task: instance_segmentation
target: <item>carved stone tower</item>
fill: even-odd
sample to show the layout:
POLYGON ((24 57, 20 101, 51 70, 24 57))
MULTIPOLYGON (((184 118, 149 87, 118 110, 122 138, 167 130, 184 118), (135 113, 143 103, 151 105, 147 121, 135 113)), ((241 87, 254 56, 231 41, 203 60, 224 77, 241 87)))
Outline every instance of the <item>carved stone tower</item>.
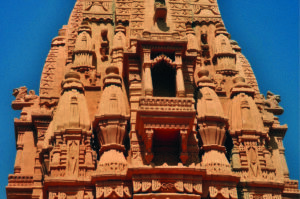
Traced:
POLYGON ((250 64, 243 55, 236 41, 232 40, 223 23, 216 0, 77 0, 68 24, 61 29, 58 36, 54 38, 41 77, 39 96, 23 87, 14 90, 13 94, 16 98, 12 103, 13 110, 21 110, 20 118, 14 120, 17 145, 17 151, 13 174, 9 175, 9 182, 6 188, 8 199, 102 199, 106 198, 161 199, 213 199, 276 199, 300 197, 297 181, 290 179, 282 142, 287 130, 287 125, 281 125, 276 116, 283 113, 283 109, 279 106, 280 96, 269 92, 264 97, 260 92, 250 64))

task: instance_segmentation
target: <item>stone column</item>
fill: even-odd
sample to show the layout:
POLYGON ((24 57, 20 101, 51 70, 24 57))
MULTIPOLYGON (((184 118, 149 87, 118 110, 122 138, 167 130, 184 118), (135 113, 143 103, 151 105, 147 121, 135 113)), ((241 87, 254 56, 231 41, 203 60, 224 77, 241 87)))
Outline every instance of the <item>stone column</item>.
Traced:
POLYGON ((181 142, 181 151, 180 158, 183 164, 185 164, 188 158, 187 148, 188 132, 186 129, 182 129, 184 130, 180 130, 181 142))
POLYGON ((144 136, 145 150, 145 157, 147 164, 150 164, 151 160, 152 162, 153 156, 152 150, 153 136, 154 132, 153 129, 146 129, 145 132, 144 136))
POLYGON ((143 49, 144 56, 143 59, 144 75, 143 79, 144 83, 145 95, 148 96, 153 96, 153 88, 152 81, 151 70, 151 66, 150 53, 151 53, 150 49, 143 49))
POLYGON ((274 139, 278 140, 277 141, 279 151, 281 166, 282 164, 283 174, 283 175, 285 179, 289 179, 289 172, 285 156, 285 149, 283 145, 283 137, 278 137, 274 139))
POLYGON ((285 135, 287 128, 285 130, 275 129, 271 130, 270 134, 271 140, 272 154, 272 158, 274 165, 277 169, 276 168, 277 177, 279 177, 281 181, 282 180, 289 179, 289 172, 285 156, 285 149, 283 145, 283 139, 285 135))
POLYGON ((23 137, 25 132, 21 131, 19 131, 18 134, 17 146, 17 150, 15 162, 14 171, 15 174, 20 173, 21 173, 21 169, 23 156, 23 150, 24 146, 23 141, 23 137))
POLYGON ((236 139, 234 139, 233 142, 234 145, 232 151, 232 159, 231 163, 233 170, 237 169, 241 169, 240 155, 239 154, 238 143, 236 139))
POLYGON ((177 93, 177 97, 184 97, 185 95, 185 91, 184 80, 182 70, 182 57, 181 52, 176 52, 175 56, 176 70, 176 83, 177 93))

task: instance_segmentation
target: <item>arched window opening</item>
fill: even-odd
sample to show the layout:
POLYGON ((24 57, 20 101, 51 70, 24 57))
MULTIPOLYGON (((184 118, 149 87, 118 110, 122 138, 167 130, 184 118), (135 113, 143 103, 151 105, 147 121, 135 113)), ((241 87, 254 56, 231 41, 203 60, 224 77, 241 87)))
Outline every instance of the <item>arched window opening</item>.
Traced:
POLYGON ((176 97, 176 70, 173 68, 168 64, 163 61, 162 61, 158 63, 151 69, 153 88, 153 96, 166 97, 176 97))

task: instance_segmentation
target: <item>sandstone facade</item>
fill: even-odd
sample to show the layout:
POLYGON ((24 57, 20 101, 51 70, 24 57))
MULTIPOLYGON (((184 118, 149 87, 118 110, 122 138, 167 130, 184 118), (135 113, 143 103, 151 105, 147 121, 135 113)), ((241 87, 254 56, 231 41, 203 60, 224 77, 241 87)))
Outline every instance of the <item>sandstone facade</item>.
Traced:
POLYGON ((216 0, 181 1, 177 0, 153 0, 149 1, 137 0, 77 0, 70 17, 69 23, 59 30, 59 36, 54 38, 41 77, 39 96, 23 87, 14 90, 13 94, 16 98, 12 103, 13 110, 21 110, 20 118, 15 119, 15 134, 17 142, 17 151, 13 174, 9 175, 9 182, 6 188, 8 199, 76 199, 129 198, 138 199, 151 198, 168 199, 174 198, 275 199, 300 197, 297 181, 290 179, 284 152, 283 139, 287 130, 287 125, 281 125, 276 117, 284 112, 279 104, 281 96, 268 92, 265 96, 260 93, 256 79, 249 63, 242 53, 236 41, 232 40, 223 23, 216 0))

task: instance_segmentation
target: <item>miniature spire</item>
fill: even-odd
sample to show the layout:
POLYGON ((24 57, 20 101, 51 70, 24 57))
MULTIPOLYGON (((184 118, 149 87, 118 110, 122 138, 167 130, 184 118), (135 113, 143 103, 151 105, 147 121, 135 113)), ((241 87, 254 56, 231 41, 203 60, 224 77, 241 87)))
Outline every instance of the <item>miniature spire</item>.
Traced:
POLYGON ((101 147, 99 152, 101 157, 100 158, 98 169, 98 172, 102 174, 123 175, 127 173, 127 162, 124 156, 125 148, 123 144, 124 139, 126 131, 127 121, 129 118, 129 111, 125 96, 122 90, 122 79, 119 75, 118 67, 111 65, 106 70, 106 75, 104 79, 104 89, 103 93, 93 125, 97 133, 97 136, 101 147), (111 170, 109 164, 119 165, 117 170, 111 170))
POLYGON ((59 101, 54 118, 54 131, 61 131, 69 129, 81 129, 86 131, 90 130, 90 122, 89 117, 86 100, 84 94, 84 88, 82 83, 81 83, 79 74, 75 72, 69 72, 65 75, 65 79, 62 83, 62 89, 63 87, 62 95, 59 101))
POLYGON ((223 112, 223 108, 220 102, 219 98, 213 89, 215 86, 212 81, 209 77, 209 72, 203 69, 198 72, 198 76, 201 78, 198 81, 198 89, 199 87, 197 98, 197 119, 199 128, 199 132, 203 143, 202 149, 204 152, 202 159, 202 165, 205 166, 208 172, 223 173, 231 173, 230 168, 228 161, 225 156, 225 148, 224 146, 226 129, 228 125, 228 120, 225 116, 223 112))

